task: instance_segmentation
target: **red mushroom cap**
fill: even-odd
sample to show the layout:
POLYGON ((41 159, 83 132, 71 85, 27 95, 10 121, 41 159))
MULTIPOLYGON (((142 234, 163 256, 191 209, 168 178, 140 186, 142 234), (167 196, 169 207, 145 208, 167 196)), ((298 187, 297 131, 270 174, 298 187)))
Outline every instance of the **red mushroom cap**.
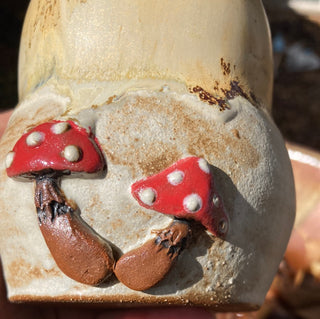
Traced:
POLYGON ((191 219, 199 222, 209 230, 214 236, 225 236, 228 229, 228 219, 221 198, 217 192, 209 165, 203 158, 195 157, 188 157, 177 162, 168 168, 161 172, 145 179, 140 180, 132 185, 131 189, 133 197, 138 201, 141 206, 166 214, 172 215, 178 218, 191 219))
POLYGON ((53 121, 41 124, 24 134, 16 143, 12 151, 8 154, 6 163, 7 169, 7 176, 14 177, 20 176, 30 178, 34 175, 46 170, 51 170, 63 172, 94 173, 103 170, 106 164, 103 155, 99 148, 97 140, 89 133, 85 129, 78 126, 72 121, 53 121))

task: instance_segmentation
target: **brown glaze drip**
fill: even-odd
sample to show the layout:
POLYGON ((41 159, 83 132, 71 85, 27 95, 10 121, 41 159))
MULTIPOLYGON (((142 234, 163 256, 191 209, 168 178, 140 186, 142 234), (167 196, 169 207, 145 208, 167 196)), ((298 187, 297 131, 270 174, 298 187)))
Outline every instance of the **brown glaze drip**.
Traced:
POLYGON ((222 68, 223 74, 223 75, 227 76, 225 75, 230 75, 231 70, 230 65, 230 63, 225 62, 225 61, 222 57, 220 60, 220 64, 222 68))
POLYGON ((230 108, 225 99, 218 97, 217 97, 206 91, 201 87, 200 86, 196 86, 191 89, 190 88, 190 93, 194 93, 198 95, 201 100, 209 104, 210 105, 219 105, 220 112, 230 108))
POLYGON ((180 253, 185 248, 188 239, 191 235, 191 230, 188 222, 177 220, 165 229, 159 231, 155 231, 157 234, 157 238, 147 241, 144 245, 125 254, 120 258, 115 266, 115 274, 120 281, 128 287, 134 290, 141 291, 146 290, 152 287, 162 280, 172 267, 180 253))
MULTIPOLYGON (((218 105, 220 112, 230 108, 226 100, 231 100, 238 96, 241 96, 251 102, 255 106, 259 107, 259 102, 253 92, 246 93, 245 89, 241 86, 239 80, 233 80, 229 82, 229 86, 224 88, 223 87, 219 88, 219 84, 216 80, 215 86, 213 88, 216 94, 214 95, 200 87, 201 86, 196 86, 189 88, 189 92, 197 95, 200 99, 202 101, 210 105, 218 105)), ((230 63, 226 64, 224 61, 223 64, 224 71, 223 72, 226 76, 230 70, 230 63)))
POLYGON ((71 278, 79 282, 90 285, 97 285, 109 277, 113 272, 113 266, 114 262, 111 249, 105 240, 91 229, 67 201, 65 195, 59 187, 57 179, 53 177, 36 178, 35 203, 38 215, 40 230, 52 255, 61 271, 71 278))

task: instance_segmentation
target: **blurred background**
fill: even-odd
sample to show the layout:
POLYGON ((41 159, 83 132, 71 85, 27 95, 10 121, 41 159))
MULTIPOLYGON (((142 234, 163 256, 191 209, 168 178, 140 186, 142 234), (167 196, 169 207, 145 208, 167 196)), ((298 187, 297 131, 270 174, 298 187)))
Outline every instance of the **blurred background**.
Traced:
MULTIPOLYGON (((320 168, 320 83, 320 0, 263 0, 270 23, 274 52, 274 87, 273 116, 275 121, 287 142, 293 156, 299 156, 292 161, 297 185, 298 216, 294 233, 285 258, 279 268, 279 272, 269 293, 265 304, 259 312, 246 314, 217 315, 222 318, 301 318, 320 319, 320 234, 320 168)), ((19 42, 23 21, 29 0, 0 0, 0 112, 13 108, 17 103, 17 66, 19 42)))

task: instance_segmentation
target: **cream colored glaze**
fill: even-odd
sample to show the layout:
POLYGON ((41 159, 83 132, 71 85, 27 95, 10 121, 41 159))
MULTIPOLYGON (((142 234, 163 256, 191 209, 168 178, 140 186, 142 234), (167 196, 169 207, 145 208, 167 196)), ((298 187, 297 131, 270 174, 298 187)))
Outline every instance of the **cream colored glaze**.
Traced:
MULTIPOLYGON (((10 229, 19 235, 1 240, 1 251, 10 297, 16 300, 31 295, 35 298, 49 298, 47 290, 50 285, 51 298, 62 296, 81 296, 81 300, 115 300, 133 298, 145 302, 159 303, 169 300, 173 303, 184 304, 186 299, 195 304, 217 305, 223 302, 223 307, 231 307, 235 304, 259 305, 262 301, 284 252, 294 218, 294 192, 289 159, 281 137, 267 114, 254 107, 241 96, 229 101, 232 108, 236 109, 237 116, 227 123, 217 120, 213 110, 215 108, 197 100, 194 95, 181 95, 174 93, 141 91, 128 93, 116 102, 95 108, 95 132, 107 159, 108 171, 106 178, 97 180, 71 179, 61 181, 67 197, 78 203, 83 219, 98 233, 124 252, 137 248, 153 237, 151 230, 165 228, 170 224, 170 217, 142 208, 131 196, 130 187, 135 181, 163 170, 181 158, 190 155, 201 156, 217 169, 215 177, 216 184, 230 218, 230 228, 225 241, 213 238, 201 229, 196 232, 195 239, 179 258, 176 264, 160 284, 150 292, 133 294, 131 290, 120 283, 112 282, 104 288, 84 287, 60 274, 39 233, 32 203, 32 186, 7 179, 4 172, 4 154, 11 149, 12 144, 3 139, 1 147, 4 151, 1 155, 1 192, 6 199, 16 198, 17 193, 21 194, 21 200, 2 202, 0 209, 3 216, 0 231, 6 235, 10 229), (21 252, 19 256, 20 263, 30 263, 29 269, 52 269, 52 276, 42 272, 12 273, 13 265, 17 263, 17 256, 14 252, 18 246, 21 252)), ((89 118, 92 111, 88 109, 74 119, 89 118)), ((10 136, 16 129, 13 121, 6 134, 10 136)))
POLYGON ((119 6, 118 0, 89 0, 83 1, 39 0, 31 1, 23 29, 19 62, 19 97, 23 99, 38 86, 45 82, 58 83, 72 99, 70 105, 74 111, 86 107, 84 95, 89 94, 96 98, 101 94, 106 94, 105 102, 110 96, 122 94, 129 87, 134 89, 145 85, 149 86, 148 79, 156 79, 163 84, 172 80, 181 84, 184 90, 196 86, 203 87, 206 91, 219 95, 224 93, 213 90, 217 85, 224 90, 229 86, 229 81, 238 79, 248 94, 252 91, 263 107, 270 108, 272 91, 272 57, 270 47, 269 33, 264 12, 260 0, 244 0, 235 2, 231 0, 203 0, 196 3, 192 0, 155 0, 126 0, 119 6), (83 95, 69 88, 75 85, 77 90, 83 90, 83 95), (102 83, 106 81, 104 93, 100 93, 102 83), (88 89, 87 82, 98 81, 88 89))
POLYGON ((0 190, 1 198, 0 249, 10 300, 34 300, 104 302, 108 304, 189 304, 218 306, 217 310, 242 310, 255 308, 262 303, 285 249, 293 223, 295 206, 293 181, 289 158, 282 139, 269 114, 272 89, 272 69, 270 40, 264 12, 260 0, 206 0, 195 2, 190 0, 164 1, 135 0, 123 2, 121 6, 116 0, 58 1, 33 0, 30 5, 23 30, 19 62, 19 90, 20 102, 0 143, 0 190), (25 129, 52 119, 72 119, 87 127, 92 127, 107 159, 108 171, 106 178, 96 180, 74 179, 62 180, 62 186, 67 196, 78 204, 83 219, 96 231, 115 245, 114 251, 128 252, 139 247, 153 237, 151 229, 163 229, 170 224, 172 218, 140 207, 130 194, 130 186, 139 179, 159 172, 183 157, 192 155, 202 157, 215 167, 215 181, 230 219, 230 228, 225 240, 214 238, 202 229, 192 229, 195 239, 179 257, 176 264, 159 285, 146 293, 133 291, 117 281, 112 282, 101 288, 81 285, 63 275, 56 266, 38 228, 33 201, 33 190, 31 184, 18 182, 7 178, 5 171, 5 157, 25 129), (221 97, 228 107, 223 110, 199 98, 200 93, 189 93, 196 87, 202 87, 210 101, 221 97), (238 81, 242 94, 235 96, 222 92, 230 90, 230 81, 238 81))

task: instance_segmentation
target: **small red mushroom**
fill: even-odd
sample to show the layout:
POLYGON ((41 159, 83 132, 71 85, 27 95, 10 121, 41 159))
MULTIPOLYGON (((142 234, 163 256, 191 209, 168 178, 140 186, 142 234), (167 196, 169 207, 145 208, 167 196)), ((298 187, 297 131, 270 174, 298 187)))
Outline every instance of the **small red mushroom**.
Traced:
POLYGON ((133 197, 138 201, 141 206, 166 214, 172 215, 176 217, 199 222, 210 231, 213 235, 221 237, 226 235, 228 228, 228 219, 221 198, 216 189, 211 171, 209 165, 205 159, 197 157, 188 157, 177 162, 160 173, 134 183, 131 188, 133 197))
POLYGON ((59 186, 60 177, 73 174, 91 176, 103 171, 106 167, 104 158, 98 146, 98 142, 91 134, 71 121, 53 121, 39 125, 23 135, 17 142, 12 151, 6 156, 7 176, 22 179, 35 179, 36 183, 35 192, 35 204, 38 216, 40 228, 49 249, 59 268, 69 277, 79 282, 91 285, 98 285, 112 274, 114 261, 111 248, 105 240, 91 229, 79 215, 74 204, 69 203, 59 186))
POLYGON ((188 239, 191 235, 191 226, 188 220, 193 220, 200 223, 215 236, 224 237, 228 230, 228 219, 221 198, 216 189, 210 167, 205 159, 197 157, 188 157, 177 162, 160 173, 134 183, 131 188, 133 196, 143 207, 174 216, 174 222, 165 229, 157 231, 157 236, 140 247, 125 254, 120 258, 115 266, 115 274, 122 283, 134 290, 147 290, 162 280, 171 268, 178 256, 185 247, 188 239))

